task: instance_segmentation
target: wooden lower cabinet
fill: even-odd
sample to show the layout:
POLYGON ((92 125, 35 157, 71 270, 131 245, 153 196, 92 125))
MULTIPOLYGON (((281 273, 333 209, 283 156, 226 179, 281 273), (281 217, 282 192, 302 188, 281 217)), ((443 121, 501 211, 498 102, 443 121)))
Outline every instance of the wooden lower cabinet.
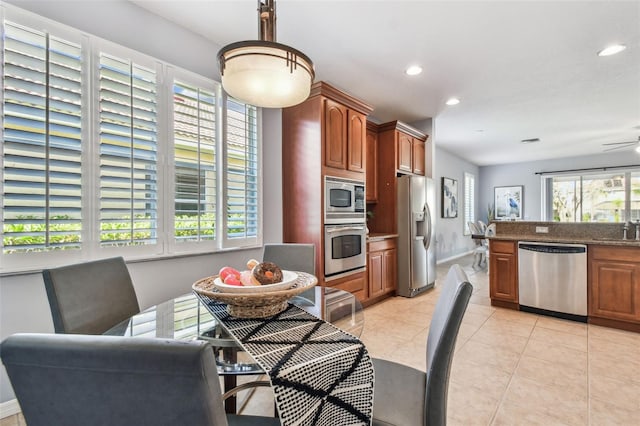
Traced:
POLYGON ((489 268, 490 282, 490 297, 493 305, 516 309, 518 309, 518 290, 517 243, 513 241, 490 240, 489 268))
POLYGON ((367 279, 366 272, 362 272, 353 274, 346 277, 325 282, 327 286, 338 288, 349 292, 356 296, 357 299, 361 302, 365 302, 368 298, 367 279))
POLYGON ((380 241, 371 242, 367 245, 368 259, 367 266, 369 299, 371 299, 388 294, 392 293, 396 290, 397 280, 397 244, 395 238, 391 238, 380 241))
POLYGON ((640 331, 640 248, 603 246, 594 245, 589 247, 588 253, 589 259, 588 287, 589 317, 589 322, 615 326, 640 331), (625 322, 622 324, 608 324, 607 321, 614 321, 625 322))

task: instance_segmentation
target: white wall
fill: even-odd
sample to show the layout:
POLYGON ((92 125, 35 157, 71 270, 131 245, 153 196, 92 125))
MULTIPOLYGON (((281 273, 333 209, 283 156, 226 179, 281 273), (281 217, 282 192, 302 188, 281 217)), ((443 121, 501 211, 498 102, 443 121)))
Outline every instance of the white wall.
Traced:
MULTIPOLYGON (((21 7, 27 8, 39 14, 129 47, 219 81, 215 55, 219 47, 165 20, 150 14, 129 2, 116 0, 99 1, 10 1, 21 7)), ((261 258, 261 248, 155 261, 139 262, 128 264, 141 309, 190 291, 192 283, 200 278, 214 274, 225 264, 236 264, 252 258, 261 258)), ((0 278, 0 340, 16 332, 53 332, 53 324, 41 274, 26 274, 0 278)), ((263 215, 264 242, 282 242, 282 209, 281 110, 263 110, 263 157, 265 166, 263 185, 263 215)), ((14 395, 3 367, 0 371, 0 403, 13 399, 14 395)))
POLYGON ((589 168, 634 165, 640 164, 640 156, 631 150, 627 150, 613 153, 548 160, 518 163, 506 165, 488 166, 480 167, 479 193, 479 219, 487 220, 487 206, 494 203, 494 186, 509 186, 524 185, 524 220, 542 221, 541 202, 541 177, 534 173, 589 168))
POLYGON ((464 254, 474 249, 475 244, 469 236, 463 235, 464 229, 464 205, 463 201, 464 189, 464 172, 471 173, 476 177, 476 202, 475 206, 476 218, 480 219, 477 200, 478 200, 479 174, 478 167, 436 146, 434 162, 434 177, 437 189, 436 212, 436 258, 438 262, 464 254), (442 177, 455 179, 458 183, 458 216, 454 218, 442 218, 441 205, 441 193, 442 177))

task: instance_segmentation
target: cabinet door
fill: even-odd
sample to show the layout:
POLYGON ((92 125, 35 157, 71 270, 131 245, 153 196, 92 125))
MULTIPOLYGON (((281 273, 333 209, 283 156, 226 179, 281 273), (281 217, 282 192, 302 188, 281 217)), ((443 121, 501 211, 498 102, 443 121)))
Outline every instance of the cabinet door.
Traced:
POLYGON ((366 157, 365 151, 366 141, 366 118, 364 115, 354 111, 348 110, 348 116, 347 161, 347 169, 353 171, 365 173, 366 157))
POLYGON ((370 252, 368 256, 369 263, 368 266, 369 293, 369 297, 373 298, 383 293, 384 292, 383 281, 383 252, 370 252))
POLYGON ((420 175, 425 175, 425 142, 414 138, 413 141, 412 151, 412 155, 413 173, 420 175))
POLYGON ((403 171, 408 173, 412 173, 413 169, 412 162, 412 137, 398 131, 397 136, 397 171, 403 171))
POLYGON ((493 299, 517 303, 518 302, 517 281, 517 268, 516 257, 512 254, 496 253, 491 250, 490 257, 490 297, 493 299))
POLYGON ((394 249, 390 249, 383 252, 383 287, 385 292, 388 292, 396 290, 397 272, 397 251, 394 247, 394 249))
POLYGON ((373 131, 367 131, 366 146, 366 202, 377 202, 378 195, 377 184, 377 154, 378 150, 377 146, 378 142, 377 133, 373 131))
POLYGON ((342 169, 346 169, 347 155, 347 109, 342 105, 326 98, 325 103, 325 166, 342 169))
POLYGON ((591 279, 589 303, 589 315, 603 318, 630 321, 640 321, 640 264, 629 262, 620 262, 605 260, 591 260, 591 279))

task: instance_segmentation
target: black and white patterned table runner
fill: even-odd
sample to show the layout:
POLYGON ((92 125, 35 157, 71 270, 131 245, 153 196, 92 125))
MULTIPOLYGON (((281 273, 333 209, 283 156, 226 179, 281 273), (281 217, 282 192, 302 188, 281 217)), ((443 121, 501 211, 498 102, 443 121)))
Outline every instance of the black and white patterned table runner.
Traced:
POLYGON ((226 311, 226 305, 199 294, 203 303, 228 331, 268 374, 274 391, 277 409, 283 425, 325 425, 329 426, 370 425, 372 416, 374 375, 372 362, 365 347, 359 339, 310 314, 291 304, 282 313, 263 319, 241 319, 230 316, 226 311))

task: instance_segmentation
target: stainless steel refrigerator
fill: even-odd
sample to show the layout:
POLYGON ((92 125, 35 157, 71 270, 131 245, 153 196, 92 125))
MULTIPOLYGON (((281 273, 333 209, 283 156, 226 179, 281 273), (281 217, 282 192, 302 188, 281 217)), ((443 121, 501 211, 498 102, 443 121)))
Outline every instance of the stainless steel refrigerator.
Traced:
POLYGON ((397 291, 399 296, 412 297, 434 286, 436 277, 435 240, 434 224, 435 220, 435 193, 435 185, 433 179, 419 176, 400 176, 397 181, 398 245, 398 284, 397 291))

